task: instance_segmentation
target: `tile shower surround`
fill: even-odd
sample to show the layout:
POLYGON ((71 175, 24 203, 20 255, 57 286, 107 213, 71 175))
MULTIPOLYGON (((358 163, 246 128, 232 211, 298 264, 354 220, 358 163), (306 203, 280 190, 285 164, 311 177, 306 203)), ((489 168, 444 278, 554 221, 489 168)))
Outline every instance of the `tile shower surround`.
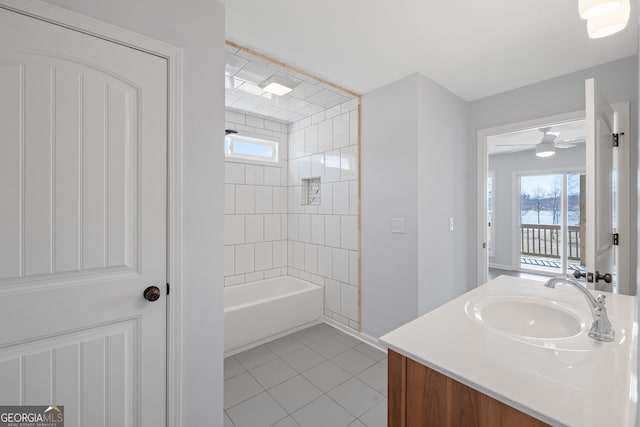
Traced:
POLYGON ((326 316, 353 328, 358 328, 358 232, 357 228, 358 218, 358 124, 357 99, 331 108, 288 126, 283 124, 228 110, 226 128, 258 134, 268 131, 273 132, 272 136, 281 142, 286 130, 287 143, 280 146, 280 157, 286 159, 281 168, 226 161, 225 180, 226 187, 225 212, 225 286, 287 274, 324 286, 326 316), (302 206, 302 178, 321 177, 321 206, 302 206), (283 210, 282 189, 286 187, 286 200, 283 210), (276 169, 281 170, 278 182, 276 169))
MULTIPOLYGON (((225 160, 225 214, 224 233, 225 286, 233 285, 280 276, 287 274, 287 206, 288 194, 286 160, 277 165, 252 164, 238 159, 225 160)), ((282 123, 231 111, 226 111, 226 129, 233 129, 243 133, 278 141, 281 158, 286 159, 286 154, 289 125, 282 123)))

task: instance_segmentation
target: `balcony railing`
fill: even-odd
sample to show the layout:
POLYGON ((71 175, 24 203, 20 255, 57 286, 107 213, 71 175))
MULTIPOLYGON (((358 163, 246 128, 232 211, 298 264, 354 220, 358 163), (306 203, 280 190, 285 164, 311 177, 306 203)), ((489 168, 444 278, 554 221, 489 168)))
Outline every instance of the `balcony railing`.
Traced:
MULTIPOLYGON (((560 230, 560 225, 525 224, 521 224, 521 254, 525 255, 546 257, 551 258, 560 258, 560 251, 562 246, 560 230)), ((568 226, 568 259, 573 260, 581 260, 581 235, 579 226, 568 226)))

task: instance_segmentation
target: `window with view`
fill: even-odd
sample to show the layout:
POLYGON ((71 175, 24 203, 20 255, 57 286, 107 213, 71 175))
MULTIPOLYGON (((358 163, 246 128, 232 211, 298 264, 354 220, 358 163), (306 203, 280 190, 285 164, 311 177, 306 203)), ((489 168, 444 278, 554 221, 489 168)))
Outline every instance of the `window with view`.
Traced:
POLYGON ((278 142, 257 138, 240 135, 226 135, 224 142, 224 147, 225 157, 264 162, 276 163, 279 161, 278 142))

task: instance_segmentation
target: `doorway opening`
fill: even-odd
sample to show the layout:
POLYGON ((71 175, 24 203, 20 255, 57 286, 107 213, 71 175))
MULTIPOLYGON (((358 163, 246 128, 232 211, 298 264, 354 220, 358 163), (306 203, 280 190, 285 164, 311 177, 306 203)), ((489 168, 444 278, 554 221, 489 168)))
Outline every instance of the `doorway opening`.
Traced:
POLYGON ((481 272, 483 283, 487 278, 506 274, 541 280, 545 280, 550 276, 568 275, 575 271, 584 271, 584 233, 580 221, 586 218, 584 211, 585 143, 586 123, 582 112, 577 112, 546 120, 532 121, 520 127, 507 127, 488 134, 484 137, 483 182, 485 229, 483 239, 486 243, 486 263, 481 272))

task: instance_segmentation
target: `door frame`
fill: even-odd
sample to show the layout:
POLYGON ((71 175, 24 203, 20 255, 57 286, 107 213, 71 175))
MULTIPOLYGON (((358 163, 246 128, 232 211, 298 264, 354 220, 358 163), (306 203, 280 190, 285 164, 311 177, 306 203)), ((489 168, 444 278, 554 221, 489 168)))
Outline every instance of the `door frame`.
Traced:
MULTIPOLYGON (((487 240, 486 222, 487 196, 486 192, 488 165, 488 159, 487 140, 490 136, 544 126, 550 124, 554 124, 583 119, 587 116, 584 109, 570 112, 536 118, 489 128, 479 129, 476 136, 477 158, 476 221, 476 245, 477 249, 476 264, 476 287, 487 281, 488 267, 488 250, 482 246, 487 240)), ((625 184, 625 188, 619 187, 618 212, 619 233, 627 238, 620 238, 618 265, 618 292, 628 294, 631 286, 630 277, 630 241, 632 237, 630 226, 630 186, 626 184, 630 182, 630 152, 629 141, 633 140, 629 123, 629 101, 611 104, 618 117, 618 129, 625 134, 620 136, 620 144, 618 148, 619 170, 618 184, 625 184)))
POLYGON ((171 284, 171 297, 167 299, 167 346, 166 350, 167 362, 166 418, 168 427, 178 427, 181 421, 182 411, 182 261, 182 210, 183 206, 182 195, 183 167, 182 161, 183 141, 183 49, 90 17, 38 0, 0 0, 0 8, 19 13, 161 57, 167 61, 167 241, 167 282, 171 284))

